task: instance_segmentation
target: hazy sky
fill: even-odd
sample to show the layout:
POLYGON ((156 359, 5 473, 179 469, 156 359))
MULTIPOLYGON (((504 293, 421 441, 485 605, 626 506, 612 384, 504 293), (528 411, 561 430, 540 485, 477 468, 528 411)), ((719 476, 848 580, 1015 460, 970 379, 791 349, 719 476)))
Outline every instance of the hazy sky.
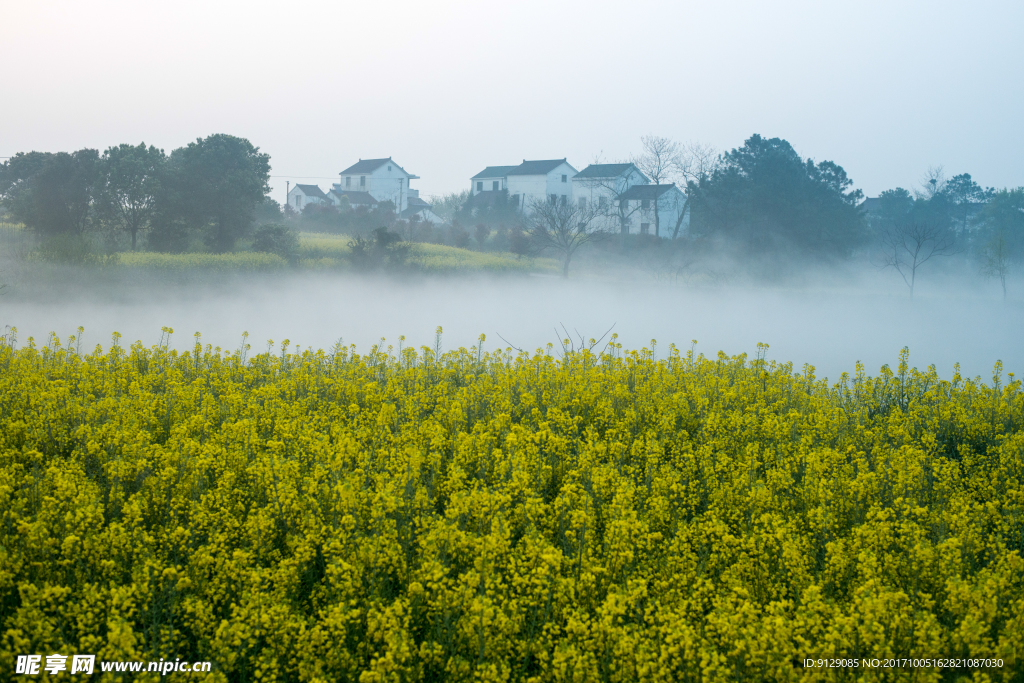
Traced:
POLYGON ((0 157, 28 150, 54 151, 144 141, 170 150, 200 136, 223 132, 246 137, 271 155, 275 198, 283 202, 285 179, 328 186, 339 171, 360 158, 390 156, 421 179, 412 185, 426 194, 462 189, 486 165, 517 163, 524 158, 566 158, 580 170, 598 156, 614 161, 637 150, 639 136, 650 133, 732 149, 753 133, 788 139, 801 155, 838 162, 869 196, 896 185, 913 186, 930 165, 944 164, 947 174, 970 172, 982 185, 1024 186, 1024 2, 993 2, 537 2, 130 2, 0 2, 0 157))

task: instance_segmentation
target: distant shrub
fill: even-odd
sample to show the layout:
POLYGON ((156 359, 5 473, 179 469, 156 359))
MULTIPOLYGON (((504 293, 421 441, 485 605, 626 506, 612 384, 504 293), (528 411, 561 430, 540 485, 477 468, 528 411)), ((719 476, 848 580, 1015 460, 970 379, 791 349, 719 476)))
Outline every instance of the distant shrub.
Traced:
POLYGON ((287 261, 278 255, 269 253, 247 252, 220 254, 197 253, 179 254, 168 254, 152 252, 124 252, 119 254, 119 264, 126 267, 170 271, 205 270, 224 271, 259 272, 278 270, 287 266, 287 261))
POLYGON ((46 262, 86 266, 103 266, 116 264, 119 256, 98 253, 91 242, 86 237, 70 234, 62 234, 47 238, 42 241, 36 254, 38 258, 46 262))
POLYGON ((400 270, 406 266, 410 245, 402 241, 401 236, 396 233, 390 232, 384 227, 379 227, 372 232, 369 240, 359 236, 347 243, 350 250, 349 258, 353 267, 360 270, 400 270))
POLYGON ((469 248, 470 244, 470 234, 457 222, 453 222, 448 231, 448 245, 464 249, 469 248))
POLYGON ((291 262, 295 261, 299 252, 299 239, 296 233, 288 227, 278 223, 270 223, 259 227, 254 233, 253 244, 253 251, 275 254, 291 262))

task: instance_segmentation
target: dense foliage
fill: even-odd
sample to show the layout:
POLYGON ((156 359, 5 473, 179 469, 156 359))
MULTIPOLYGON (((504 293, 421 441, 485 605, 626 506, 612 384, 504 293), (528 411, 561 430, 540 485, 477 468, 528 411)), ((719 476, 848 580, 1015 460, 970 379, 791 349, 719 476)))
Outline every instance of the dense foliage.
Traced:
POLYGON ((96 150, 85 149, 72 153, 20 153, 0 166, 0 203, 16 220, 43 237, 67 241, 68 236, 81 237, 88 231, 106 233, 113 238, 126 233, 134 251, 142 234, 147 234, 149 247, 163 251, 188 251, 200 246, 219 253, 231 250, 238 239, 250 236, 259 209, 270 202, 265 199, 269 188, 269 156, 243 138, 218 133, 174 150, 169 156, 153 146, 123 144, 108 148, 101 157, 96 150))
MULTIPOLYGON (((263 353, 253 358, 196 344, 192 352, 118 345, 83 355, 76 339, 17 349, 11 339, 0 345, 0 648, 5 663, 25 652, 95 653, 102 659, 188 658, 215 662, 217 680, 403 681, 432 680, 588 681, 869 680, 878 672, 802 668, 804 657, 994 657, 1004 666, 985 671, 994 680, 1019 680, 1024 649, 1024 395, 1019 381, 944 379, 906 367, 868 378, 861 369, 833 386, 761 358, 623 352, 614 342, 602 353, 441 351, 440 329, 435 348, 312 351, 263 353)), ((918 669, 913 680, 954 680, 968 670, 918 669)), ((883 674, 909 681, 910 671, 883 674)))
POLYGON ((830 161, 816 162, 802 159, 788 142, 779 138, 766 139, 754 134, 740 147, 724 154, 712 174, 688 185, 692 213, 691 228, 695 233, 723 238, 758 252, 809 254, 832 256, 847 256, 867 238, 864 219, 858 206, 863 198, 862 191, 852 189, 852 182, 842 167, 830 161))

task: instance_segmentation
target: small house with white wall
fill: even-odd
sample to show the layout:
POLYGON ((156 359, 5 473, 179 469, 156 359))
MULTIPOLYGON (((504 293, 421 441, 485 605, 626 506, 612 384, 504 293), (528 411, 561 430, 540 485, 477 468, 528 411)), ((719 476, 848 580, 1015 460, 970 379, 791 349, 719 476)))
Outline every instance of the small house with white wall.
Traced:
POLYGON ((295 210, 301 212, 308 204, 329 205, 333 203, 329 198, 317 185, 301 184, 296 184, 288 193, 288 206, 295 210))
POLYGON ((632 163, 615 163, 613 164, 592 164, 575 175, 572 180, 574 201, 583 209, 593 209, 597 214, 595 225, 600 225, 603 229, 618 232, 628 225, 630 207, 626 204, 620 205, 618 198, 633 186, 650 184, 650 180, 632 163))
POLYGON ((377 206, 378 202, 368 192, 338 190, 335 186, 326 194, 332 205, 340 209, 348 208, 351 209, 356 209, 360 208, 371 209, 377 206))
POLYGON ((443 219, 432 212, 432 205, 425 201, 417 197, 411 197, 408 201, 408 207, 398 217, 404 220, 413 221, 418 220, 436 225, 440 225, 444 223, 443 219))
POLYGON ((507 189, 507 178, 508 172, 517 167, 513 166, 489 166, 482 171, 471 178, 471 197, 483 192, 499 191, 507 189))
POLYGON ((685 194, 674 184, 642 184, 631 187, 618 197, 618 201, 628 216, 625 229, 630 233, 649 234, 661 237, 671 238, 677 231, 680 235, 685 234, 688 227, 689 215, 685 194))
POLYGON ((520 210, 526 211, 534 201, 572 201, 572 178, 578 173, 564 158, 551 160, 524 160, 521 164, 514 166, 490 166, 471 178, 471 192, 474 197, 482 193, 507 191, 509 196, 520 210))
POLYGON ((406 171, 390 158, 360 160, 355 164, 340 172, 340 182, 332 187, 339 195, 350 192, 366 192, 378 202, 391 201, 395 206, 398 213, 407 210, 409 197, 419 197, 418 190, 411 189, 409 181, 420 178, 406 171))

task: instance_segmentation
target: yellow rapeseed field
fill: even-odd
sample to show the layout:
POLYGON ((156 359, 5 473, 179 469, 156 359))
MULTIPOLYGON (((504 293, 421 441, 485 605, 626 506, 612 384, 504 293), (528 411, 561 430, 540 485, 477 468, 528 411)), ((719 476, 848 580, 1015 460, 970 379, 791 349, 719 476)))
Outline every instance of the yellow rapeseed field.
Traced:
MULTIPOLYGON (((86 354, 75 339, 18 345, 10 335, 0 346, 0 668, 23 653, 95 653, 100 659, 209 659, 218 681, 644 681, 1021 680, 1024 643, 1024 391, 997 366, 991 383, 909 369, 905 351, 896 369, 869 378, 862 369, 832 385, 773 361, 654 349, 542 349, 533 354, 477 348, 442 352, 440 334, 434 348, 291 350, 287 341, 256 356, 196 344, 191 352, 115 344, 86 354), (870 669, 871 658, 992 658, 1002 665, 870 669), (811 658, 857 661, 857 668, 805 666, 811 658)), ((173 673, 167 680, 199 680, 173 673)))

